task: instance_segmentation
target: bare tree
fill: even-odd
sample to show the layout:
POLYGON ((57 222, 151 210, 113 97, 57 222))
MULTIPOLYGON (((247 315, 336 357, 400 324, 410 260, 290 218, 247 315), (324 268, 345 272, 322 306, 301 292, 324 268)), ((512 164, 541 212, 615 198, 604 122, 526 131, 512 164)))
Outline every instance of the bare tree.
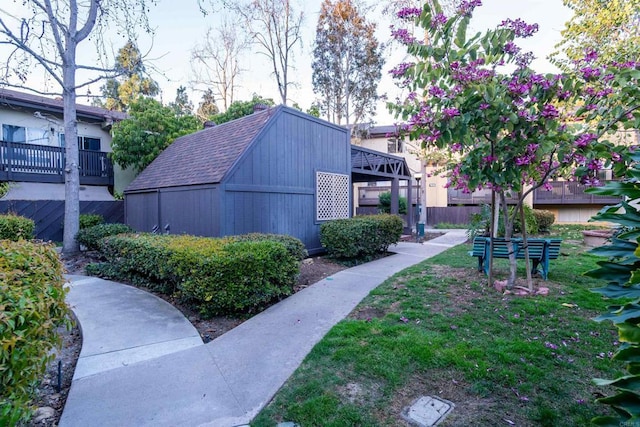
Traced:
POLYGON ((205 90, 213 88, 214 95, 222 101, 222 106, 225 111, 234 101, 234 95, 237 85, 236 81, 242 70, 239 64, 239 55, 249 46, 249 40, 243 35, 243 31, 239 31, 240 26, 238 22, 231 22, 225 19, 220 27, 216 29, 209 28, 203 43, 194 47, 191 53, 192 61, 192 70, 195 76, 193 83, 196 87, 204 85, 205 90))
POLYGON ((259 47, 259 52, 267 57, 271 62, 273 74, 275 77, 282 103, 286 105, 288 97, 288 88, 295 84, 290 78, 289 72, 292 67, 293 50, 296 45, 301 43, 301 28, 304 18, 303 12, 297 13, 289 0, 252 0, 248 3, 226 0, 213 0, 213 4, 218 1, 226 8, 242 17, 251 38, 259 47))
POLYGON ((66 142, 65 147, 66 162, 65 171, 65 212, 63 242, 63 253, 73 253, 79 249, 75 237, 79 229, 79 145, 74 143, 77 139, 76 91, 104 78, 112 78, 118 75, 117 70, 91 65, 82 65, 77 63, 77 50, 83 41, 91 39, 101 41, 107 25, 119 25, 119 34, 129 34, 129 40, 135 39, 132 29, 141 27, 149 31, 146 13, 150 4, 155 4, 155 0, 24 0, 13 4, 18 11, 14 14, 0 8, 0 46, 8 47, 9 53, 4 71, 0 77, 0 83, 12 87, 34 90, 27 83, 28 76, 35 66, 41 66, 61 90, 64 109, 63 116, 66 142), (78 70, 86 71, 95 76, 82 82, 75 81, 78 70))

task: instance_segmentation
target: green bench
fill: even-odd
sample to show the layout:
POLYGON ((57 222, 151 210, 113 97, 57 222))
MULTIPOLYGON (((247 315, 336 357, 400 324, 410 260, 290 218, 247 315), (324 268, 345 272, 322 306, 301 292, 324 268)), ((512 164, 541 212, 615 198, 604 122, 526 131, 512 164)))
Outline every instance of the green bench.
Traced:
MULTIPOLYGON (((544 280, 547 280, 550 264, 550 260, 558 258, 562 239, 533 239, 527 239, 530 260, 532 265, 532 272, 537 272, 542 276, 544 280)), ((473 249, 470 253, 470 255, 478 258, 478 271, 484 271, 488 276, 489 268, 490 237, 475 237, 473 243, 473 249)), ((509 253, 507 242, 504 238, 493 238, 493 258, 509 259, 509 253)), ((518 238, 511 239, 516 259, 525 259, 525 249, 522 239, 518 238)))

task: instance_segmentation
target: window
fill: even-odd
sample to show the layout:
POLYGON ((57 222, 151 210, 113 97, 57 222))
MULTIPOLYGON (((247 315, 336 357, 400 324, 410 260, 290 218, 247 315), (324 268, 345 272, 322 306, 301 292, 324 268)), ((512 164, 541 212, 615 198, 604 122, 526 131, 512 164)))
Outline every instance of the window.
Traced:
POLYGON ((400 153, 404 152, 404 142, 402 138, 396 137, 394 137, 387 140, 388 142, 388 153, 400 153))
POLYGON ((349 189, 350 181, 348 175, 323 172, 316 172, 316 215, 317 221, 324 221, 349 217, 349 189))
MULTIPOLYGON (((101 142, 100 138, 90 137, 78 136, 78 145, 80 150, 100 151, 101 147, 101 142)), ((63 147, 65 146, 65 135, 60 133, 60 146, 63 147)))
POLYGON ((49 131, 45 129, 46 130, 35 128, 29 128, 18 126, 3 124, 2 127, 2 139, 7 142, 35 144, 42 145, 49 145, 49 131))

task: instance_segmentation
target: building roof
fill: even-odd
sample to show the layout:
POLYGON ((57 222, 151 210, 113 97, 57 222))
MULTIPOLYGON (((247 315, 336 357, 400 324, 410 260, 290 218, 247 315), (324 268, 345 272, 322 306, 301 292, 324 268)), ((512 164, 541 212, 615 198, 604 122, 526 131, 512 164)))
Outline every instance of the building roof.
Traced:
MULTIPOLYGON (((49 98, 44 96, 0 88, 0 105, 4 105, 29 109, 39 110, 45 112, 56 114, 63 114, 63 103, 62 99, 49 98)), ((98 107, 79 104, 76 104, 77 112, 77 116, 84 119, 95 120, 102 122, 106 121, 108 122, 119 121, 128 117, 125 113, 117 111, 113 111, 98 107)))
POLYGON ((272 117, 284 107, 279 106, 256 112, 250 115, 178 138, 168 147, 146 168, 141 172, 127 188, 126 192, 158 188, 193 185, 220 183, 228 172, 265 127, 272 117))

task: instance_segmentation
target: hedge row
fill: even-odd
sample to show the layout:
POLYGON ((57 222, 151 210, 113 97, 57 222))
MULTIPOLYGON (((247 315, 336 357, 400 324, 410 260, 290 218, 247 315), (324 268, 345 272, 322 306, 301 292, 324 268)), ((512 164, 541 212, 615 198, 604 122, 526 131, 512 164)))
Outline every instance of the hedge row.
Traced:
POLYGON ((358 216, 352 218, 329 221, 321 225, 321 242, 330 256, 338 259, 349 260, 365 260, 369 259, 377 254, 386 252, 389 246, 398 242, 402 234, 403 225, 401 220, 398 216, 386 214, 358 216))
POLYGON ((278 238, 266 236, 261 240, 257 234, 243 239, 233 237, 223 238, 207 238, 184 235, 122 234, 101 239, 100 250, 107 260, 106 264, 90 266, 88 272, 128 280, 136 284, 144 284, 164 293, 176 294, 193 305, 206 317, 223 314, 245 313, 257 310, 271 301, 291 294, 299 268, 298 260, 278 238))
POLYGON ((68 309, 64 301, 65 298, 63 268, 53 245, 35 243, 26 241, 14 242, 7 240, 1 240, 0 246, 0 425, 15 425, 29 417, 31 410, 29 406, 34 388, 44 373, 48 362, 51 358, 50 350, 61 343, 55 329, 66 321, 68 309))
POLYGON ((76 240, 79 244, 84 246, 89 250, 98 250, 100 241, 105 237, 125 233, 131 233, 135 231, 127 225, 118 223, 111 223, 107 224, 101 224, 95 225, 85 228, 81 227, 76 236, 76 240))
POLYGON ((33 220, 13 214, 0 214, 0 240, 5 239, 15 241, 22 239, 28 240, 34 237, 35 224, 33 220))

